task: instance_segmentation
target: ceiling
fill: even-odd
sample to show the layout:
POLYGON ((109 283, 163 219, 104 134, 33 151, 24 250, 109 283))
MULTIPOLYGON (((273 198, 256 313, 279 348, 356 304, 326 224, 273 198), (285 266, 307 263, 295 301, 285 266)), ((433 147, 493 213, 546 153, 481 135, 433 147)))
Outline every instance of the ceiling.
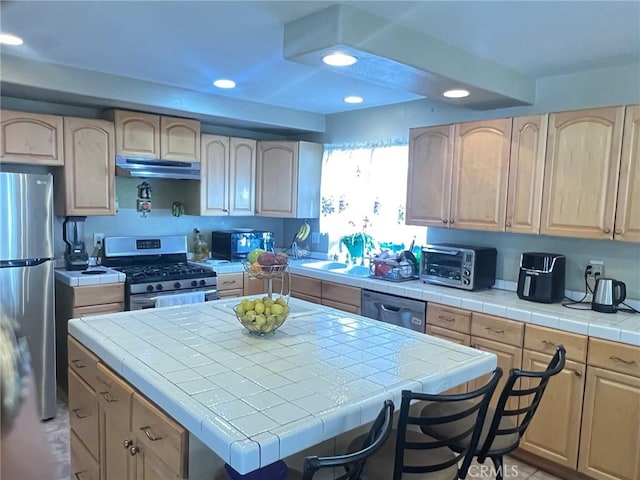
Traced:
MULTIPOLYGON (((202 1, 198 2, 182 1, 23 1, 13 0, 0 3, 0 29, 24 38, 23 46, 2 46, 0 53, 33 61, 44 62, 198 92, 227 103, 242 102, 243 108, 253 105, 255 111, 266 106, 323 115, 420 99, 425 95, 374 76, 350 75, 334 67, 304 64, 285 59, 283 51, 285 25, 330 6, 337 2, 307 1, 202 1), (238 85, 234 90, 220 90, 211 85, 216 78, 232 78, 238 85), (352 106, 342 101, 347 94, 364 97, 364 103, 352 106)), ((640 1, 361 1, 340 3, 383 19, 377 30, 362 30, 361 46, 386 34, 406 33, 412 42, 399 42, 394 51, 386 49, 391 59, 421 57, 418 70, 430 70, 429 61, 442 64, 441 79, 470 83, 479 68, 487 70, 487 78, 510 76, 520 82, 528 82, 528 92, 517 99, 533 104, 536 79, 593 69, 640 62, 640 1), (428 58, 423 49, 430 42, 438 46, 428 58), (464 79, 464 62, 470 62, 464 79)), ((99 80, 86 95, 95 98, 116 96, 102 91, 99 80)), ((21 91, 9 88, 19 81, 13 80, 2 85, 5 94, 21 91)))

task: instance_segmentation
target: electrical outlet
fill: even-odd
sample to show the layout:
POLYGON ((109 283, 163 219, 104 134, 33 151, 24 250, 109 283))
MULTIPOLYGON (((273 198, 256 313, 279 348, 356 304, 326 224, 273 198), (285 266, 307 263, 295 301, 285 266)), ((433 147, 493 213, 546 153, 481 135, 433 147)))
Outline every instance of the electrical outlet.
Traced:
POLYGON ((320 240, 320 233, 318 232, 312 232, 311 235, 311 243, 314 244, 319 244, 320 240))
POLYGON ((102 246, 104 238, 104 233, 93 233, 93 246, 96 247, 102 246))
POLYGON ((590 260, 588 267, 588 275, 587 273, 588 278, 600 278, 604 276, 604 262, 596 260, 590 260))

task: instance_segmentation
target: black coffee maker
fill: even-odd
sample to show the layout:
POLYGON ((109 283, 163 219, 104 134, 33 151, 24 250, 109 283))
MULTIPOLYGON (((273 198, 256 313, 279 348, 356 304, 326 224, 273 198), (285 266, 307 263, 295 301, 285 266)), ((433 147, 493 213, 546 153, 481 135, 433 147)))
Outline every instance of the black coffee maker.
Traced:
POLYGON ((518 281, 517 294, 519 298, 536 302, 545 303, 552 303, 561 301, 564 297, 565 291, 565 279, 566 257, 562 255, 536 252, 526 252, 521 255, 520 269, 518 281))
POLYGON ((75 216, 65 217, 63 225, 63 239, 66 245, 66 250, 64 256, 65 265, 66 269, 71 271, 84 270, 88 269, 89 258, 84 239, 85 223, 87 217, 75 216))

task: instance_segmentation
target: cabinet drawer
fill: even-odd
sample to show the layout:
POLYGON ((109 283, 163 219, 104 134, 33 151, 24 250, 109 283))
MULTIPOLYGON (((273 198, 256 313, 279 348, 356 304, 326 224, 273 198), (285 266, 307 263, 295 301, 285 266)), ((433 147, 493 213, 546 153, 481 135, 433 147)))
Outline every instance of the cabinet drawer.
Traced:
POLYGON ((291 297, 297 298, 303 300, 314 303, 319 304, 321 303, 321 299, 319 297, 297 292, 291 292, 291 297))
POLYGON ((567 353, 567 359, 583 363, 586 362, 587 348, 587 337, 583 335, 542 327, 530 324, 527 324, 525 329, 524 342, 525 349, 553 355, 558 345, 563 345, 567 353))
POLYGON ((95 458, 99 458, 98 439, 98 423, 99 419, 98 402, 94 391, 84 382, 80 378, 73 370, 69 369, 68 376, 69 418, 70 427, 77 435, 95 458))
POLYGON ((587 360, 588 364, 623 373, 629 374, 640 378, 640 347, 633 346, 594 338, 590 338, 587 360))
POLYGON ((186 476, 188 448, 188 438, 186 430, 174 421, 158 408, 145 399, 136 394, 133 398, 132 431, 143 445, 150 449, 172 469, 184 478, 186 476))
POLYGON ((518 347, 522 347, 523 341, 524 325, 523 323, 489 315, 477 313, 472 313, 471 334, 475 336, 494 340, 518 347))
MULTIPOLYGON (((68 354, 68 363, 69 369, 73 371, 89 385, 94 391, 97 389, 96 382, 97 367, 98 363, 98 358, 71 336, 67 336, 68 354)), ((61 364, 60 368, 64 368, 61 364)))
POLYGON ((111 303, 105 304, 88 306, 73 308, 72 311, 72 318, 84 317, 88 316, 95 315, 110 313, 115 313, 124 311, 124 303, 111 303))
POLYGON ((427 306, 427 325, 433 325, 442 327, 446 329, 468 334, 470 333, 471 313, 470 312, 452 307, 444 306, 437 304, 429 303, 427 306))
POLYGON ((458 332, 435 326, 427 325, 426 329, 426 333, 430 335, 452 341, 452 342, 460 344, 467 346, 470 346, 470 335, 465 334, 458 332))
POLYGON ((243 273, 233 273, 231 274, 227 274, 219 275, 217 281, 217 290, 220 292, 235 289, 243 289, 243 273))
POLYGON ((113 284, 95 285, 75 287, 73 289, 73 307, 78 307, 104 304, 111 303, 124 303, 124 283, 113 284))
POLYGON ((106 367, 99 362, 97 369, 97 387, 96 392, 102 409, 109 414, 111 419, 115 420, 121 425, 130 426, 131 408, 131 404, 133 393, 133 389, 126 383, 115 375, 106 367))
POLYGON ((70 475, 72 479, 91 480, 100 480, 100 474, 99 463, 95 460, 79 438, 72 430, 70 433, 70 446, 71 468, 70 475))
POLYGON ((242 297, 243 295, 243 289, 232 289, 228 290, 221 290, 223 291, 218 290, 218 295, 219 299, 227 298, 242 297))
POLYGON ((321 296, 324 301, 326 299, 331 301, 338 302, 357 307, 361 307, 361 292, 360 288, 338 284, 331 282, 322 281, 322 291, 321 296))
POLYGON ((339 310, 355 314, 360 314, 360 307, 330 300, 322 299, 321 304, 325 306, 331 307, 339 310))
POLYGON ((292 275, 291 278, 291 290, 297 292, 316 297, 321 297, 322 291, 322 284, 321 280, 311 278, 303 276, 297 275, 292 275))

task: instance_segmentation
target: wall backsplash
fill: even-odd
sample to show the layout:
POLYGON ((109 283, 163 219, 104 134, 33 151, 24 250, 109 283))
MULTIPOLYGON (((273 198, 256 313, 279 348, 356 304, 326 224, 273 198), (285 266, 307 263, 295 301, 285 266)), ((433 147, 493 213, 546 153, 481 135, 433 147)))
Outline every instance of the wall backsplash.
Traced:
POLYGON ((487 232, 438 228, 429 228, 427 235, 428 243, 438 243, 447 242, 494 247, 498 250, 497 269, 497 278, 510 281, 517 281, 521 252, 533 251, 563 254, 567 257, 566 272, 566 289, 584 292, 584 269, 590 260, 600 260, 605 262, 605 276, 625 282, 627 286, 627 297, 640 300, 640 244, 634 243, 522 234, 487 232))

